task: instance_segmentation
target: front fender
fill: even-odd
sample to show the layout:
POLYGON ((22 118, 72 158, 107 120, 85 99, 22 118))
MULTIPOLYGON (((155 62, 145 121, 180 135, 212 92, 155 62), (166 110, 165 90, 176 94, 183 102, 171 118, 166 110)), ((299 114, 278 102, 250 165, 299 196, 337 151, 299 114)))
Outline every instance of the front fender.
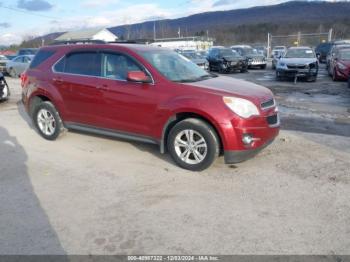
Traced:
POLYGON ((221 141, 225 140, 224 131, 222 127, 228 124, 229 117, 226 109, 222 106, 218 106, 216 99, 184 97, 177 98, 162 106, 161 112, 164 112, 165 117, 160 119, 157 124, 158 128, 155 129, 163 132, 156 137, 161 137, 160 143, 160 147, 161 153, 164 153, 166 149, 166 140, 169 129, 173 124, 177 122, 182 115, 187 114, 191 117, 191 113, 195 117, 199 117, 206 121, 210 124, 216 129, 221 141))

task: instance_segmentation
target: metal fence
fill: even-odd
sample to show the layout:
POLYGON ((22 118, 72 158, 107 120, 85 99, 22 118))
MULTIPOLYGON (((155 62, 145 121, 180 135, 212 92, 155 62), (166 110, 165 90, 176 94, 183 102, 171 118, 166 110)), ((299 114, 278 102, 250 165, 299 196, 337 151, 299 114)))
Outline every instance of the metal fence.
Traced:
POLYGON ((267 45, 268 53, 269 57, 274 46, 284 46, 288 47, 295 46, 305 46, 316 47, 318 44, 332 41, 333 30, 331 28, 328 32, 312 33, 306 33, 308 34, 302 33, 300 32, 296 34, 286 35, 273 35, 269 33, 268 36, 268 41, 267 45))

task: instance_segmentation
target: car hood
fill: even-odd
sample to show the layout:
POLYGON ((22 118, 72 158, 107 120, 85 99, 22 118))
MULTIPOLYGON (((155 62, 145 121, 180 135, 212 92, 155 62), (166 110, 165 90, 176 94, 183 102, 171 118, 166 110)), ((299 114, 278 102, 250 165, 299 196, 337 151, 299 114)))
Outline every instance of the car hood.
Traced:
POLYGON ((288 64, 300 64, 304 65, 316 62, 318 60, 315 58, 281 58, 280 61, 281 62, 288 64))
POLYGON ((274 97, 273 96, 272 92, 268 89, 262 86, 249 82, 232 78, 230 77, 221 76, 202 81, 193 83, 187 83, 185 84, 197 87, 204 88, 210 92, 214 93, 218 95, 228 96, 232 96, 244 98, 250 100, 254 102, 258 105, 262 102, 264 102, 274 97))
POLYGON ((241 58, 243 57, 230 56, 225 56, 222 58, 229 62, 237 62, 243 59, 241 58))

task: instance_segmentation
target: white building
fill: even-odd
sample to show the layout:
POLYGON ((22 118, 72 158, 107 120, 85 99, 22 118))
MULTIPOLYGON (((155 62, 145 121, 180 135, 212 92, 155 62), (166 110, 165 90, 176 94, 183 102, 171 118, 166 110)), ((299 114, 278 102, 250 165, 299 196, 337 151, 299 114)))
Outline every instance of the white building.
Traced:
POLYGON ((119 38, 118 37, 107 29, 103 29, 99 28, 97 29, 86 29, 77 31, 73 31, 67 32, 55 39, 55 41, 79 41, 96 40, 100 40, 108 42, 112 42, 117 40, 119 38))
POLYGON ((156 46, 163 47, 175 50, 195 50, 197 51, 206 50, 213 46, 214 40, 215 39, 204 37, 184 37, 180 38, 175 38, 157 39, 150 45, 156 46))

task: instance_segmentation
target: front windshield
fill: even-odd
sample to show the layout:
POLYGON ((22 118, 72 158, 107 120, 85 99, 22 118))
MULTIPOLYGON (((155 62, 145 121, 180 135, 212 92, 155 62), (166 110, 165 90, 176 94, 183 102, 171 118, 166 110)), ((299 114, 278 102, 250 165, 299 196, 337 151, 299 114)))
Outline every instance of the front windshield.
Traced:
POLYGON ((348 50, 344 51, 346 50, 340 52, 340 59, 345 60, 350 60, 350 50, 348 50))
POLYGON ((214 77, 213 75, 209 74, 204 70, 188 59, 181 55, 173 51, 167 50, 156 50, 152 51, 144 51, 138 53, 142 56, 164 76, 169 80, 175 82, 194 82, 204 80, 204 79, 214 77))
POLYGON ((258 50, 251 48, 243 48, 243 53, 247 55, 254 54, 254 55, 259 53, 256 51, 258 50))
POLYGON ((1 55, 0 56, 0 60, 7 60, 7 58, 5 56, 1 55))
POLYGON ((286 54, 285 57, 286 58, 314 58, 315 56, 314 52, 310 49, 289 49, 286 54))
POLYGON ((225 56, 238 56, 237 52, 231 49, 227 48, 228 49, 220 49, 219 54, 220 52, 220 56, 224 57, 225 56))

